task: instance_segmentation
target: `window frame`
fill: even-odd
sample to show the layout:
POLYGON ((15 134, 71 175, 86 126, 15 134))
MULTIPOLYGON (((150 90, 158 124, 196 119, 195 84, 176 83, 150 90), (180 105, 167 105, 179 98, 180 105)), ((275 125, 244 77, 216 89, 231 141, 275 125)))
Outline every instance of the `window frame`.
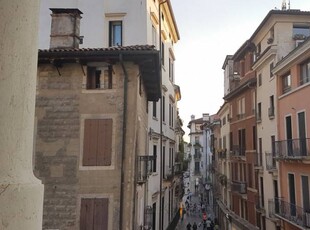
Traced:
POLYGON ((122 46, 123 44, 123 21, 121 20, 110 20, 109 23, 109 47, 118 46, 122 46), (115 31, 114 29, 119 26, 120 28, 120 35, 118 35, 120 40, 120 44, 117 43, 116 38, 115 31))
POLYGON ((300 68, 299 83, 301 85, 303 85, 309 82, 310 80, 310 59, 307 59, 307 60, 300 64, 300 68), (304 75, 305 73, 305 77, 304 75))

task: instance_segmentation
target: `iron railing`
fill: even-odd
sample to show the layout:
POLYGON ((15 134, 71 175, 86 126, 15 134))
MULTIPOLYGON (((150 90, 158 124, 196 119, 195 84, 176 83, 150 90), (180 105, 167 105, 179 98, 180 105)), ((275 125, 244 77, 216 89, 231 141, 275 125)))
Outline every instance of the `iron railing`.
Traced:
POLYGON ((276 167, 276 158, 275 160, 274 154, 270 153, 266 153, 266 169, 269 171, 278 169, 276 167))
POLYGON ((138 156, 137 159, 137 183, 142 183, 146 182, 148 175, 150 175, 152 173, 153 169, 153 163, 154 157, 152 156, 145 155, 143 156, 138 156))
POLYGON ((238 145, 233 145, 232 148, 233 146, 231 153, 232 156, 245 156, 245 148, 238 145))
POLYGON ((277 141, 274 142, 275 146, 275 156, 279 158, 294 158, 309 157, 310 155, 310 138, 303 138, 299 139, 291 139, 287 140, 277 141))
POLYGON ((305 211, 304 209, 300 207, 295 204, 287 202, 284 199, 280 198, 274 198, 274 200, 268 200, 269 210, 269 217, 273 218, 277 215, 300 226, 305 227, 310 227, 310 214, 309 210, 305 211))
POLYGON ((241 194, 246 194, 247 192, 247 183, 245 182, 236 181, 232 181, 231 186, 231 190, 234 192, 239 192, 241 194))

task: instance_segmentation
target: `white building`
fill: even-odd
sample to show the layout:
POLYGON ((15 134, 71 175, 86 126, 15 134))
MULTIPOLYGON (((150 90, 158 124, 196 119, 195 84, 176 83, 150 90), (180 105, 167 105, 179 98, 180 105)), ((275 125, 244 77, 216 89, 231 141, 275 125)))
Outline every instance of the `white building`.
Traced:
POLYGON ((151 171, 146 180, 139 184, 136 191, 140 200, 136 201, 136 218, 137 226, 151 227, 155 230, 167 228, 172 221, 176 214, 181 193, 179 178, 174 176, 179 170, 175 162, 177 155, 179 142, 176 137, 181 135, 177 129, 177 101, 181 99, 180 88, 175 84, 174 67, 175 56, 173 47, 180 37, 170 1, 161 2, 157 0, 137 1, 105 0, 70 0, 66 1, 60 0, 42 0, 40 12, 39 49, 48 49, 50 44, 51 19, 51 9, 64 8, 76 8, 82 12, 82 18, 80 28, 80 48, 91 48, 117 46, 146 45, 153 45, 160 50, 162 66, 161 70, 162 76, 162 99, 148 105, 148 117, 149 123, 148 132, 149 136, 147 145, 150 152, 146 153, 149 157, 148 170, 151 171))

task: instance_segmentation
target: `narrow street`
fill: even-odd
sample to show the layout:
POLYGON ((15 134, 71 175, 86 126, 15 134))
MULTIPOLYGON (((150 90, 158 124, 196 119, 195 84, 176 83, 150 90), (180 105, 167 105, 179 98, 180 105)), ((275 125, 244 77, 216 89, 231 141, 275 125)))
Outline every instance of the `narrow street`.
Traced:
POLYGON ((206 197, 205 189, 204 189, 203 185, 200 184, 197 191, 195 193, 195 181, 190 181, 189 177, 184 179, 184 184, 188 184, 189 186, 185 188, 186 193, 183 197, 183 203, 186 208, 186 200, 190 201, 189 202, 189 206, 192 207, 197 206, 194 212, 192 208, 187 208, 187 211, 184 213, 183 218, 184 219, 180 218, 179 222, 176 228, 176 230, 187 230, 186 226, 189 222, 190 223, 192 227, 194 223, 196 223, 198 227, 198 229, 203 229, 202 220, 203 222, 203 214, 201 208, 201 204, 206 207, 207 218, 210 218, 213 222, 214 220, 214 212, 212 208, 212 206, 208 205, 205 201, 201 203, 201 199, 200 197, 202 193, 204 198, 205 197, 206 197), (191 198, 187 198, 189 197, 191 191, 192 195, 191 198), (190 192, 188 192, 188 188, 189 190, 190 192))

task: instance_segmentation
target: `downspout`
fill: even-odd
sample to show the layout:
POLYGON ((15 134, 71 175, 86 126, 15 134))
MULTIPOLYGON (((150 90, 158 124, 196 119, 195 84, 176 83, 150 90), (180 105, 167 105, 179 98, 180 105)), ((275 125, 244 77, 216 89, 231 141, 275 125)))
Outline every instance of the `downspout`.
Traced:
POLYGON ((124 82, 123 87, 124 89, 123 94, 124 92, 123 109, 123 129, 122 140, 121 159, 121 182, 120 187, 121 185, 120 194, 120 228, 118 229, 122 230, 123 228, 123 222, 124 202, 124 168, 125 154, 126 141, 127 119, 127 105, 128 81, 128 74, 125 68, 123 61, 123 56, 121 53, 119 56, 119 60, 123 70, 124 76, 124 82))

